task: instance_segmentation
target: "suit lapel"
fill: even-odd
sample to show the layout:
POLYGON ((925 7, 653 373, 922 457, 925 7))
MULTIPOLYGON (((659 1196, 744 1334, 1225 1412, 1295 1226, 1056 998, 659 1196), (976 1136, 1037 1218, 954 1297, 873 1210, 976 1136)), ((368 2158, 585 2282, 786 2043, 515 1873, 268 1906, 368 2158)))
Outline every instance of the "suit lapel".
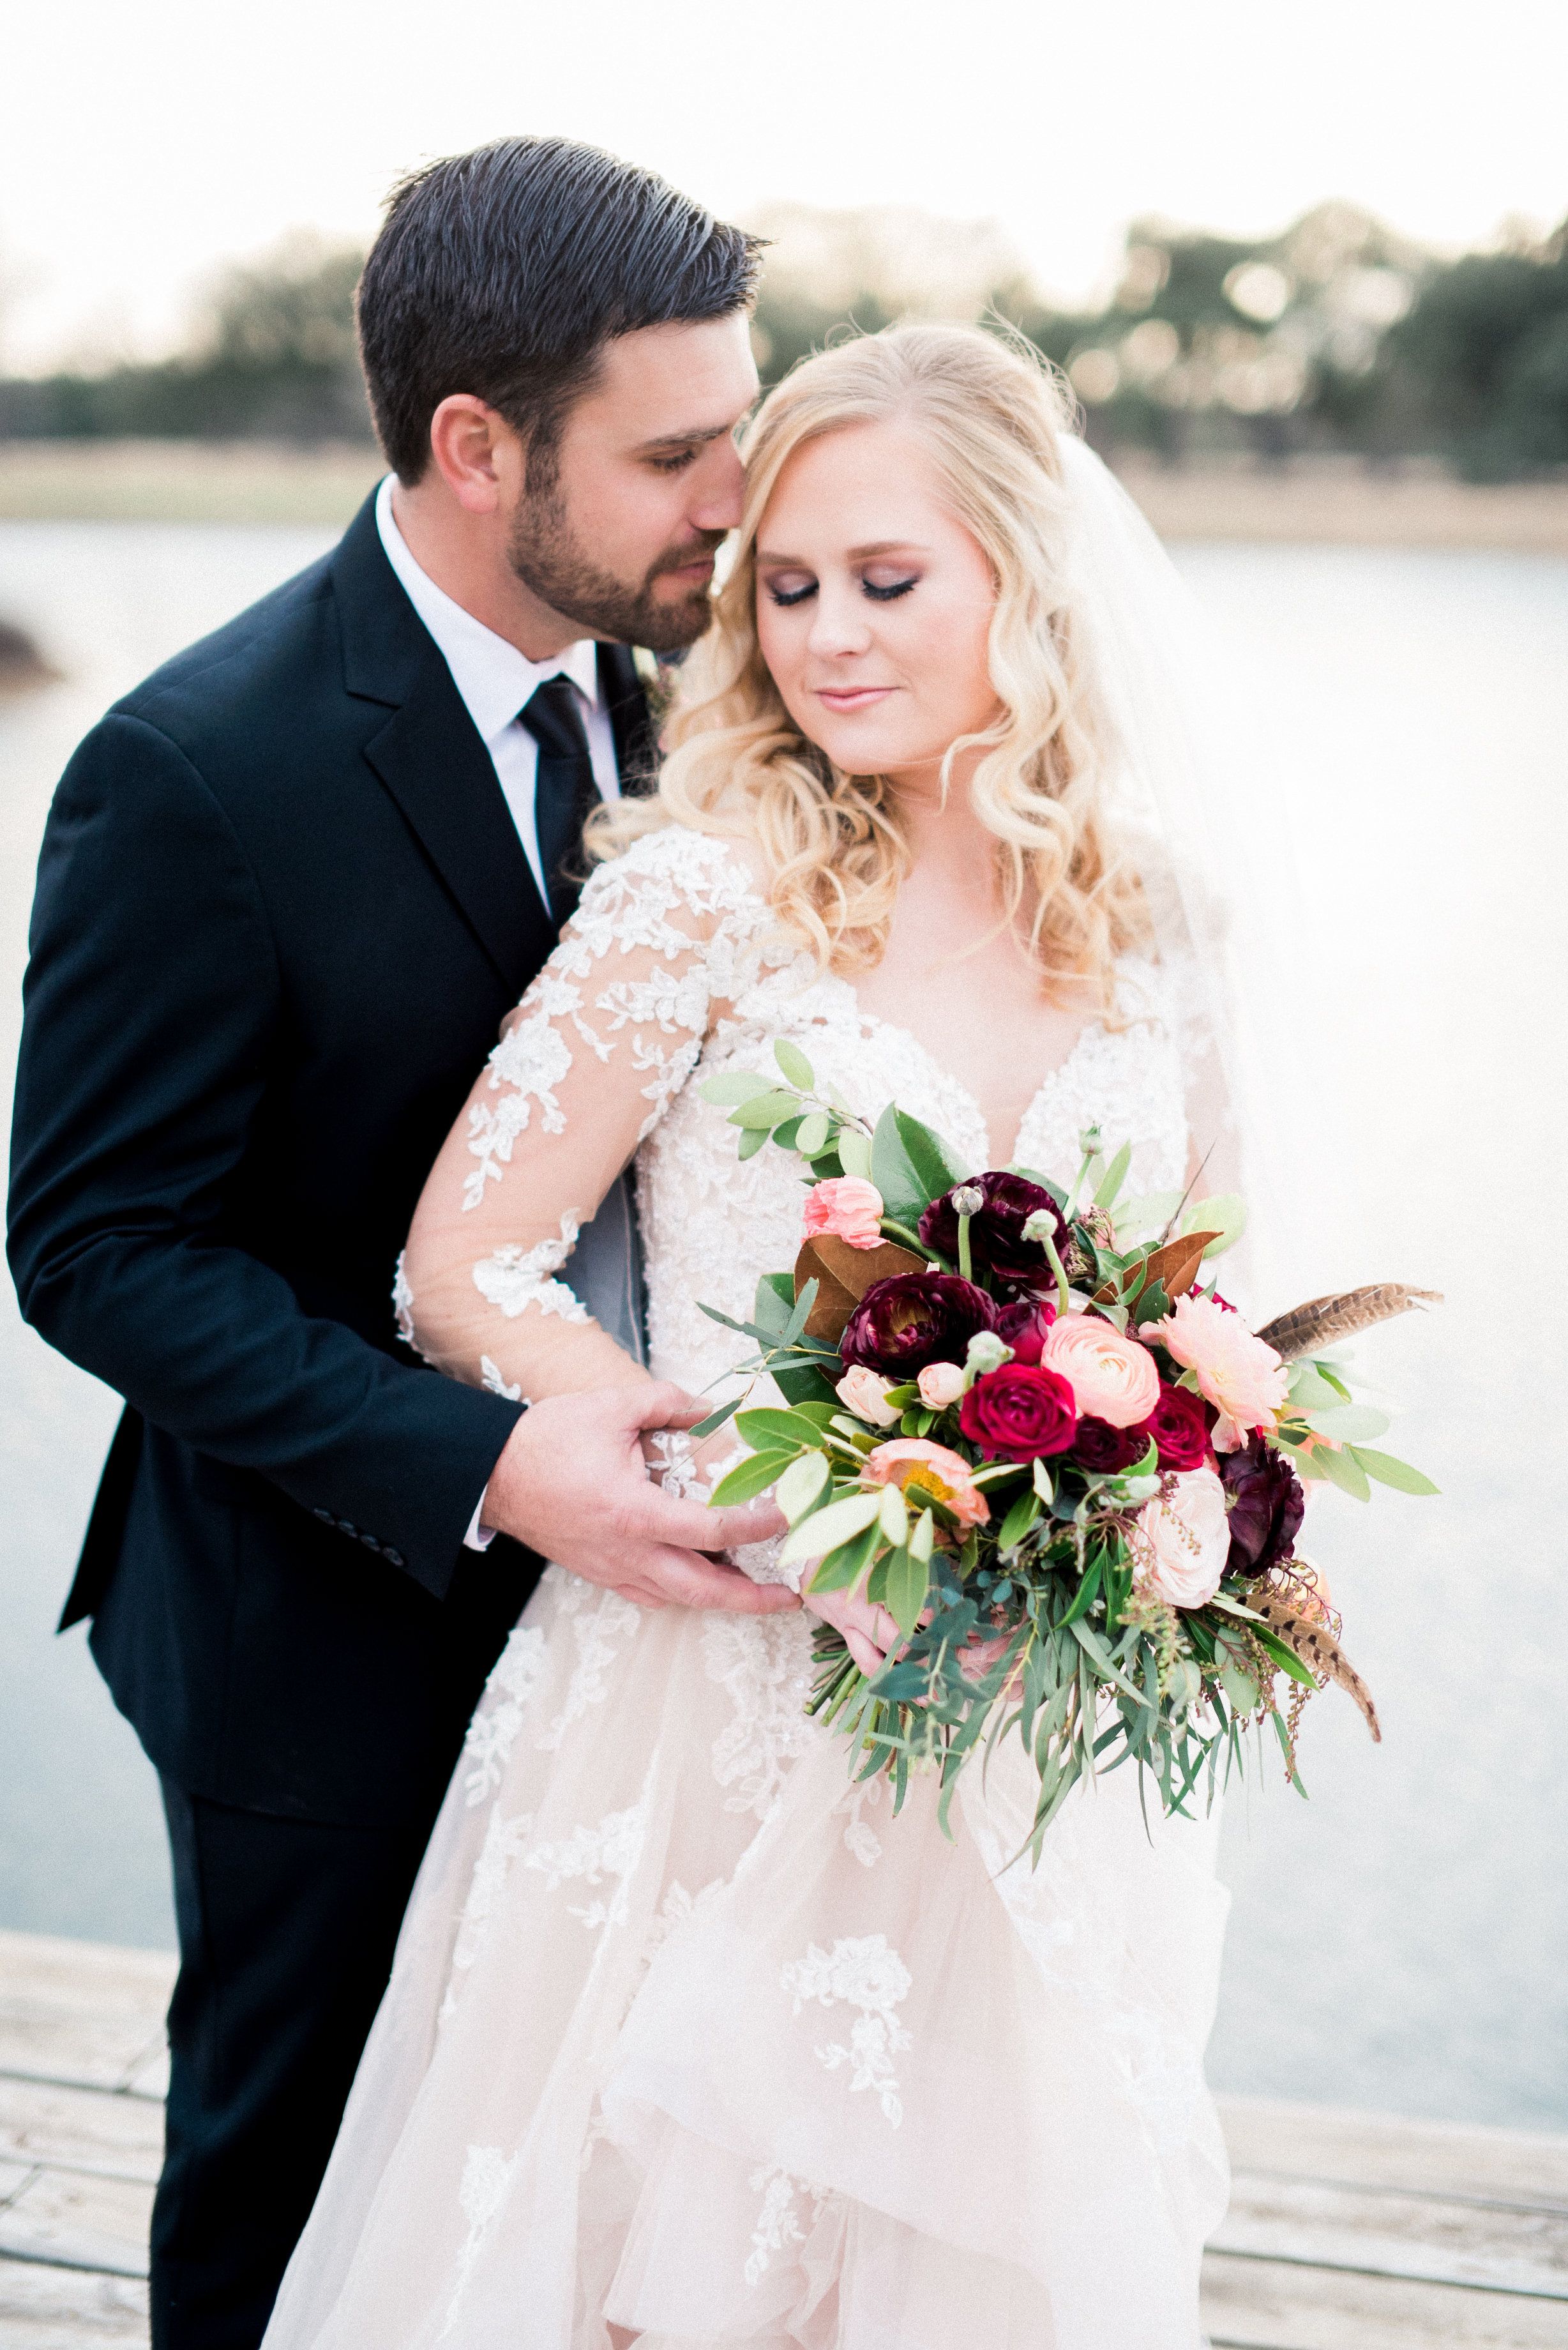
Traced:
POLYGON ((365 742, 365 756, 404 816, 447 889, 507 984, 520 996, 554 946, 556 933, 537 890, 488 752, 438 650, 402 591, 381 548, 371 500, 351 525, 333 564, 334 586, 343 627, 346 685, 351 696, 389 706, 386 723, 365 742))

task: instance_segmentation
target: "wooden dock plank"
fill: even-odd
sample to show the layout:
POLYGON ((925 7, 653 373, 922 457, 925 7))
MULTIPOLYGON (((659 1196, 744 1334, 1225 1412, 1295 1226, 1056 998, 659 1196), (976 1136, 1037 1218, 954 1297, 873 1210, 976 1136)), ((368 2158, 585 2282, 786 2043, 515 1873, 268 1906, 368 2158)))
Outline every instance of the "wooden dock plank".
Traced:
POLYGON ((1398 2187, 1568 2209, 1568 2137, 1273 2101, 1231 2097, 1219 2100, 1234 2170, 1274 2177, 1303 2177, 1369 2187, 1398 2187))
POLYGON ((147 2286, 135 2280, 0 2259, 0 2350, 148 2350, 147 2286))
POLYGON ((1213 2350, 1564 2350, 1568 2343, 1568 2314, 1562 2303, 1444 2284, 1367 2276, 1210 2252, 1203 2268, 1202 2317, 1213 2350))
POLYGON ((1568 2213, 1493 2202, 1465 2201, 1391 2189, 1366 2189, 1309 2180, 1262 2180, 1244 2172, 1234 2178, 1231 2209, 1212 2241, 1214 2250, 1254 2258, 1268 2255, 1326 2268, 1355 2269, 1397 2278, 1450 2283, 1554 2299, 1568 2305, 1568 2213))
POLYGON ((0 2078, 0 2159, 15 2157, 154 2183, 161 2161, 163 2122, 161 2104, 147 2096, 101 2092, 54 2084, 0 2078))

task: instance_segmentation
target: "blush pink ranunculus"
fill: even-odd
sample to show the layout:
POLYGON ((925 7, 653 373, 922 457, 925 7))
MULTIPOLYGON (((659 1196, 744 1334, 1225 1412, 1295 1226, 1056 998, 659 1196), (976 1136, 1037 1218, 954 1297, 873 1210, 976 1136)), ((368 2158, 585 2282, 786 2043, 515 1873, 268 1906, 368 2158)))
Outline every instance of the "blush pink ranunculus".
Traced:
POLYGON ((981 1524, 989 1519, 990 1508, 981 1491, 976 1486, 969 1464, 953 1451, 922 1439, 902 1439, 878 1445, 864 1461, 860 1476, 863 1483, 897 1485, 917 1511, 931 1497, 942 1503, 961 1525, 981 1524))
POLYGON ((1195 1609, 1212 1598, 1226 1567, 1230 1548, 1223 1484, 1215 1471, 1206 1467, 1164 1476, 1160 1492, 1137 1513, 1131 1544, 1136 1586, 1174 1607, 1195 1609))
POLYGON ((925 1366, 919 1374, 918 1387, 921 1403, 933 1411, 943 1409, 961 1399, 969 1383, 967 1369, 949 1361, 938 1361, 925 1366))
POLYGON ((1158 1368, 1147 1348, 1096 1315, 1075 1313, 1057 1318, 1045 1334, 1040 1356, 1040 1364, 1068 1380, 1080 1415, 1091 1415, 1116 1428, 1132 1427, 1146 1419, 1158 1402, 1160 1384, 1158 1368))
POLYGON ((837 1237, 857 1249, 868 1250, 883 1244, 879 1227, 884 1210, 882 1196, 873 1183, 857 1177, 839 1177, 819 1181, 807 1195, 805 1209, 805 1232, 807 1239, 826 1234, 837 1237))
POLYGON ((875 1427, 888 1427, 898 1423, 901 1416, 900 1409, 888 1407, 886 1399, 893 1382, 864 1366, 854 1366, 836 1384, 835 1392, 848 1411, 875 1427))
POLYGON ((1170 1315, 1149 1326, 1149 1336, 1195 1375, 1200 1393, 1217 1408, 1222 1418, 1214 1433, 1219 1450, 1237 1449, 1229 1439, 1239 1430, 1241 1442, 1253 1430, 1272 1431, 1288 1393, 1290 1375, 1275 1350, 1253 1334, 1238 1315, 1208 1299, 1189 1295, 1179 1299, 1170 1315))

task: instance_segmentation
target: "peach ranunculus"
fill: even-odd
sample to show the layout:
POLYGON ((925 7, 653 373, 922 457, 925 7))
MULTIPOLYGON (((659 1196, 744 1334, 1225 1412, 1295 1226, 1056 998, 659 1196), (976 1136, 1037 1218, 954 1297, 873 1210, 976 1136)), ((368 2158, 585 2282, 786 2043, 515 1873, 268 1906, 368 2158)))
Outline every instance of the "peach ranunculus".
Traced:
POLYGON ((919 1372, 917 1383, 921 1403, 929 1409, 940 1410, 959 1400, 971 1384, 969 1370, 951 1362, 939 1361, 926 1365, 919 1372))
POLYGON ((1069 1382, 1079 1414, 1096 1417, 1116 1428, 1133 1427, 1146 1419, 1158 1402, 1160 1384, 1158 1368, 1149 1349, 1097 1315, 1075 1312, 1054 1320, 1044 1339, 1040 1359, 1042 1367, 1054 1371, 1069 1382))
POLYGON ((1206 1467, 1189 1471, 1169 1473, 1161 1480, 1161 1492, 1137 1513, 1131 1544, 1136 1586, 1173 1607, 1193 1609, 1213 1597, 1228 1562, 1230 1545, 1223 1484, 1215 1471, 1206 1467))
POLYGON ((876 1427, 888 1427, 897 1424, 901 1417, 900 1409, 888 1407, 886 1399, 893 1382, 864 1366, 854 1366, 836 1384, 835 1392, 847 1411, 876 1427))
POLYGON ((883 1198, 874 1184, 859 1177, 839 1177, 819 1181, 808 1193, 805 1206, 805 1232, 807 1239, 826 1234, 837 1237, 857 1249, 869 1250, 882 1244, 880 1220, 884 1212, 883 1198))
POLYGON ((919 1510, 931 1497, 942 1503, 962 1526, 984 1523, 990 1516, 989 1504, 975 1482, 969 1464, 951 1450, 922 1439, 904 1439, 880 1444, 866 1458, 861 1471, 862 1483, 898 1485, 911 1506, 919 1510))
POLYGON ((1218 1450, 1233 1451, 1254 1430, 1272 1431, 1289 1390, 1289 1373, 1275 1350, 1250 1331, 1240 1316, 1208 1299, 1186 1295, 1178 1300, 1170 1315, 1149 1326, 1148 1335, 1196 1377, 1200 1392, 1222 1415, 1212 1435, 1218 1450))

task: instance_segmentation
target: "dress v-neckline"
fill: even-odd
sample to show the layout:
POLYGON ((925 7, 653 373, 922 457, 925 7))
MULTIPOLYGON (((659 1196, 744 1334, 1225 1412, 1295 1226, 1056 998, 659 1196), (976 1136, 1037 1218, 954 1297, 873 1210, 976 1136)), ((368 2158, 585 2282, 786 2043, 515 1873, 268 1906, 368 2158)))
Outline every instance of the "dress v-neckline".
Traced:
POLYGON ((982 1164, 976 1173, 1016 1162, 1020 1147, 1046 1095, 1064 1078, 1092 1038, 1103 1038, 1106 1032, 1103 1019, 1085 1022, 1066 1055, 1044 1075, 1021 1116, 1010 1161, 999 1162, 992 1156, 990 1124, 974 1096, 956 1074, 947 1069, 915 1031, 867 1009, 852 982, 833 973, 828 983, 843 988, 861 1025, 900 1038, 912 1046, 936 1077, 959 1094, 972 1115, 974 1126, 983 1143, 982 1164))

